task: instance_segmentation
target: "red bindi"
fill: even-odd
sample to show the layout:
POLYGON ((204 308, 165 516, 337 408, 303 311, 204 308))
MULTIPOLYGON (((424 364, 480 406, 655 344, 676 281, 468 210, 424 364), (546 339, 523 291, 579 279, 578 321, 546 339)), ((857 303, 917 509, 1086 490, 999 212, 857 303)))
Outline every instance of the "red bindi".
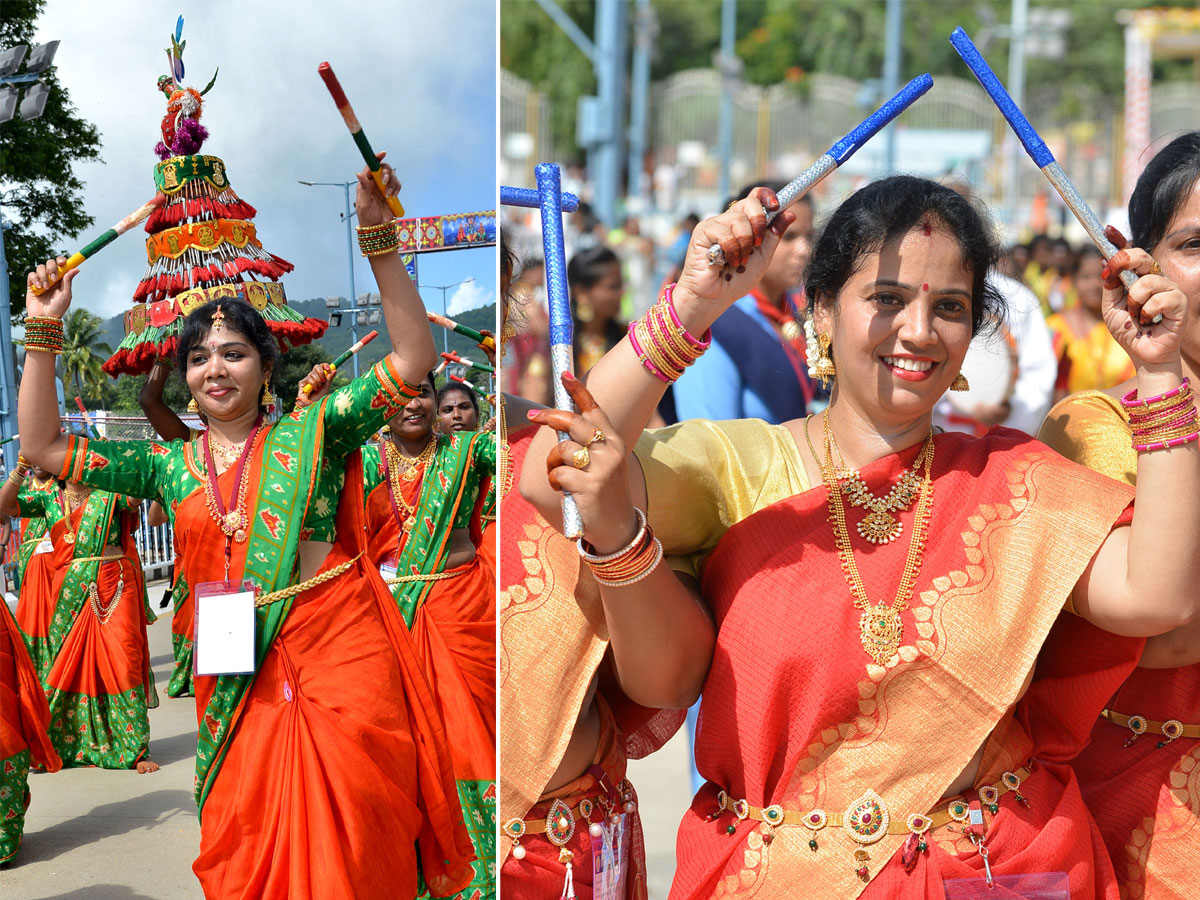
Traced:
POLYGON ((927 220, 922 221, 922 228, 924 236, 932 236, 932 224, 927 220))
POLYGON ((922 290, 927 291, 925 292, 929 291, 929 284, 927 283, 923 283, 922 288, 922 290))

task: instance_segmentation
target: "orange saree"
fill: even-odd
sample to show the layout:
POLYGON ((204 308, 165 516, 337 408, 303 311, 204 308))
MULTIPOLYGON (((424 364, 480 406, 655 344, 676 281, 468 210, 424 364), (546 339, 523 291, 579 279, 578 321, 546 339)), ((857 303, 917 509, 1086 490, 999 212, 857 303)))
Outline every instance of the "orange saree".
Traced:
POLYGON ((27 781, 30 764, 40 766, 51 772, 58 771, 62 764, 48 737, 49 711, 38 676, 12 614, 5 603, 0 602, 0 731, 0 864, 15 858, 20 847, 26 810, 30 801, 27 781))
POLYGON ((56 600, 53 582, 56 569, 66 564, 65 560, 56 564, 49 532, 52 525, 62 514, 57 498, 59 489, 52 479, 41 485, 32 478, 17 496, 21 514, 21 541, 18 558, 19 599, 15 617, 40 680, 44 682, 53 657, 49 649, 49 632, 56 600))
MULTIPOLYGON (((1200 865, 1200 737, 1186 736, 1167 741, 1163 735, 1146 732, 1135 738, 1128 726, 1102 718, 1093 720, 1090 742, 1072 763, 1084 797, 1092 811, 1110 853, 1123 900, 1178 898, 1193 894, 1200 865)), ((1136 481, 1136 457, 1127 420, 1116 398, 1097 391, 1086 391, 1063 400, 1050 411, 1039 437, 1063 454, 1113 478, 1133 485, 1136 481)), ((1113 713, 1157 723, 1173 720, 1184 725, 1200 726, 1200 663, 1172 669, 1136 669, 1105 704, 1113 713)))
MULTIPOLYGON (((997 428, 980 440, 952 433, 936 437, 933 514, 910 608, 902 610, 903 635, 898 653, 881 666, 863 651, 857 610, 838 561, 823 485, 761 504, 729 500, 720 511, 728 523, 701 569, 701 586, 719 627, 713 663, 703 691, 696 742, 697 768, 707 780, 679 827, 674 897, 780 897, 801 889, 805 897, 940 897, 944 880, 983 877, 983 858, 962 834, 946 791, 980 748, 984 749, 976 782, 994 875, 1067 871, 1072 899, 1115 896, 1111 868, 1068 766, 1044 762, 1025 705, 1040 702, 1038 692, 1023 694, 1039 649, 1082 571, 1131 500, 1129 489, 1070 464, 1018 432, 997 428), (757 809, 778 805, 779 820, 734 814, 745 802, 757 809), (946 814, 946 822, 924 831, 919 815, 946 814), (1020 773, 1017 791, 1002 780, 1005 773, 1020 773)), ((716 481, 739 478, 762 489, 755 466, 764 444, 795 458, 794 474, 803 470, 788 433, 760 423, 684 423, 637 447, 650 490, 648 514, 668 553, 687 554, 698 548, 677 543, 666 508, 660 530, 655 508, 693 500, 682 481, 656 460, 655 442, 699 442, 693 465, 716 481), (743 459, 737 446, 748 438, 754 445, 743 459)), ((877 603, 891 603, 908 548, 916 506, 899 515, 906 532, 890 545, 853 542, 866 593, 877 603)), ((918 447, 862 468, 861 477, 878 495, 912 463, 918 447)), ((849 508, 851 535, 863 511, 849 508)), ((766 452, 764 466, 781 465, 766 452)))
MULTIPOLYGON (((575 808, 581 798, 593 799, 592 822, 604 819, 597 797, 619 795, 628 759, 642 758, 662 746, 683 723, 684 710, 649 710, 631 703, 603 668, 608 639, 598 587, 580 560, 576 546, 551 527, 517 491, 503 484, 505 472, 519 472, 536 429, 529 425, 506 437, 499 472, 501 491, 499 507, 503 533, 501 552, 499 657, 501 718, 500 746, 505 770, 500 786, 502 860, 500 878, 504 895, 530 900, 559 900, 565 880, 559 849, 544 834, 521 837, 525 858, 514 858, 513 822, 543 818, 556 798, 575 808), (542 793, 562 760, 593 683, 598 682, 595 701, 600 713, 601 737, 592 769, 558 790, 542 793)), ((570 843, 572 878, 578 900, 592 897, 593 874, 589 822, 578 821, 570 843)), ((625 817, 630 849, 625 898, 646 898, 645 859, 640 820, 636 808, 625 817)))

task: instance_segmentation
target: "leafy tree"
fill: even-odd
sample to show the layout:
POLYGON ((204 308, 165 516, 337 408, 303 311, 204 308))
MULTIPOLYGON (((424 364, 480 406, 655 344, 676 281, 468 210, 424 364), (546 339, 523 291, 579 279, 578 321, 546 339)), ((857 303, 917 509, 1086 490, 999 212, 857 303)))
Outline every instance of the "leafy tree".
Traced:
POLYGON ((68 311, 64 319, 64 347, 59 359, 65 391, 69 391, 72 383, 77 394, 86 401, 102 400, 107 383, 107 377, 102 369, 102 362, 113 353, 109 345, 99 340, 104 320, 85 309, 76 308, 68 311))
MULTIPOLYGON (((26 273, 61 250, 67 239, 74 238, 95 221, 82 208, 83 183, 72 173, 75 163, 99 158, 100 138, 95 127, 78 116, 52 66, 41 78, 51 89, 42 117, 26 121, 17 116, 0 126, 0 200, 10 227, 4 233, 12 313, 23 311, 26 273)), ((0 19, 0 50, 19 43, 34 44, 34 24, 46 0, 3 0, 3 15, 0 19)))
MULTIPOLYGON (((313 343, 292 348, 280 356, 272 376, 272 389, 277 399, 278 408, 285 414, 291 412, 294 408, 296 394, 300 380, 307 375, 316 364, 332 362, 331 354, 319 343, 313 343)), ((334 380, 335 388, 348 383, 348 379, 340 373, 334 380)))

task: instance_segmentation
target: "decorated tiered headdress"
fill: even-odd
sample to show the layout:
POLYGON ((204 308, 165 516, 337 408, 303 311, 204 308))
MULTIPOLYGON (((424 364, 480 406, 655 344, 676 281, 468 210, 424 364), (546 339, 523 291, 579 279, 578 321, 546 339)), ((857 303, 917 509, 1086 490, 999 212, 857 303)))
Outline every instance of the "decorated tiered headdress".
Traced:
POLYGON ((182 86, 184 74, 181 15, 167 51, 171 73, 159 78, 158 87, 167 98, 167 112, 161 123, 162 141, 154 148, 161 161, 154 168, 155 186, 167 199, 146 222, 148 266, 133 295, 134 305, 125 315, 125 338, 103 368, 111 375, 147 373, 156 357, 173 354, 184 316, 209 300, 241 297, 259 309, 281 346, 306 344, 322 336, 329 323, 302 315, 288 307, 280 277, 294 268, 292 264, 264 249, 252 222, 257 210, 234 193, 221 158, 198 153, 209 132, 200 124, 204 95, 214 86, 216 74, 202 91, 182 86))

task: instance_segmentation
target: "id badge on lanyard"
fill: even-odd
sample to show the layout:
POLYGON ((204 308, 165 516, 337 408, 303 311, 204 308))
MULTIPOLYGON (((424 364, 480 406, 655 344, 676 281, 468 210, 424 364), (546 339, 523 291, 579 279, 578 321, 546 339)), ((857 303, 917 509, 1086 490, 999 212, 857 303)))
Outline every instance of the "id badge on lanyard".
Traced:
POLYGON ((591 834, 593 885, 593 900, 623 900, 626 894, 629 856, 629 830, 626 823, 627 814, 620 814, 616 824, 607 819, 599 824, 601 834, 591 834))
POLYGON ((194 652, 194 675, 248 674, 255 671, 255 606, 256 588, 253 580, 245 579, 240 582, 226 581, 205 582, 195 585, 194 652))
POLYGON ((37 555, 52 552, 53 548, 52 541, 48 538, 44 538, 36 545, 32 555, 37 555))
POLYGON ((396 556, 390 556, 379 564, 379 573, 382 579, 387 582, 397 577, 399 562, 396 556))

